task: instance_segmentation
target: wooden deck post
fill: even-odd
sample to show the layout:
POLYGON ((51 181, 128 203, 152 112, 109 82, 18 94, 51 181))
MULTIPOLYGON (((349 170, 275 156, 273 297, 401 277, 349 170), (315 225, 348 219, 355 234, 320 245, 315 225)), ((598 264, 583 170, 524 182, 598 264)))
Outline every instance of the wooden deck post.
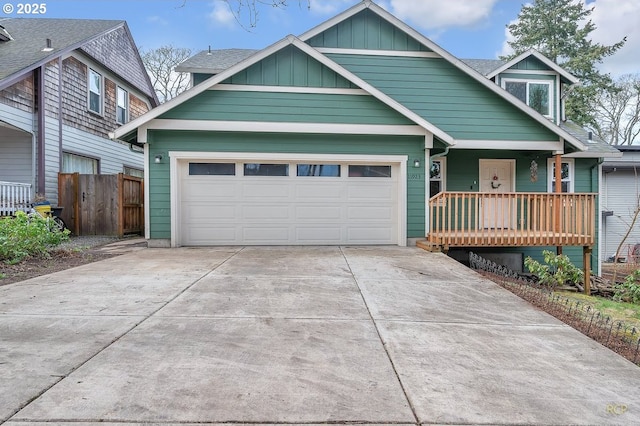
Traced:
POLYGON ((590 264, 592 249, 590 246, 583 246, 583 257, 584 279, 584 292, 587 296, 591 294, 590 283, 590 264))
MULTIPOLYGON (((556 154, 555 157, 555 193, 560 194, 562 193, 562 167, 561 154, 556 154)), ((554 208, 555 232, 559 233, 562 232, 560 220, 561 216, 561 207, 559 202, 556 202, 554 208)), ((556 251, 558 256, 562 254, 562 246, 557 246, 556 251)))

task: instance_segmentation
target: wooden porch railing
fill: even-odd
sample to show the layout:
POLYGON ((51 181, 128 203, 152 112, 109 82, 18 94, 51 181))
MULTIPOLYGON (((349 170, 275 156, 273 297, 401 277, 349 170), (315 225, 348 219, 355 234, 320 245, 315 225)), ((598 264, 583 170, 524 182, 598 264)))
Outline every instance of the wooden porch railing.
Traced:
POLYGON ((442 192, 431 198, 429 203, 430 215, 430 227, 427 241, 431 244, 447 248, 451 247, 564 246, 593 246, 595 242, 596 210, 596 193, 490 193, 468 192, 442 192))
POLYGON ((0 181, 0 216, 9 216, 13 215, 18 211, 29 211, 32 202, 31 193, 31 185, 29 184, 19 183, 0 181))

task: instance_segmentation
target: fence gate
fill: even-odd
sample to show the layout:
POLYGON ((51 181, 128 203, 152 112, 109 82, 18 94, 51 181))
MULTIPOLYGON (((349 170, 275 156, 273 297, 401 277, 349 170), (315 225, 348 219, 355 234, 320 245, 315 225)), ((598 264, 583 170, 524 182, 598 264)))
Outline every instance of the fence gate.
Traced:
POLYGON ((143 234, 144 228, 144 206, 143 179, 122 174, 112 175, 100 175, 69 173, 60 173, 58 181, 59 187, 59 206, 63 207, 62 218, 72 232, 76 235, 114 235, 121 236, 134 233, 143 234))

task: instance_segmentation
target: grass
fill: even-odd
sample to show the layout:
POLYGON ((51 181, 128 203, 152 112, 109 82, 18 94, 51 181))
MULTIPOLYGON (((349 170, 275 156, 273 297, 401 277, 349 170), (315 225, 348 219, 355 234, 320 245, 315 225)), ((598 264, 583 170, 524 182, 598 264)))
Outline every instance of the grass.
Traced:
POLYGON ((640 305, 636 304, 621 302, 616 302, 606 298, 595 296, 589 296, 580 293, 566 292, 556 292, 573 301, 579 301, 581 304, 588 305, 605 315, 609 316, 614 321, 621 321, 630 326, 634 326, 640 331, 640 305))

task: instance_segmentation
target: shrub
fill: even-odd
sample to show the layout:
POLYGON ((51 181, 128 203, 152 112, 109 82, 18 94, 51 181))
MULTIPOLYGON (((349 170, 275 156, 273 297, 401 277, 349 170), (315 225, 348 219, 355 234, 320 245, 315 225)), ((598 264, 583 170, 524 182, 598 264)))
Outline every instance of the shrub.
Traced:
POLYGON ((614 293, 613 300, 620 302, 628 302, 637 304, 640 303, 640 269, 635 271, 626 277, 623 283, 616 284, 614 288, 614 293))
POLYGON ((0 220, 0 260, 10 263, 17 263, 31 256, 41 256, 48 257, 50 249, 69 239, 70 231, 66 229, 62 231, 53 226, 50 219, 48 220, 37 214, 29 215, 23 212, 17 212, 15 218, 6 218, 0 220))
POLYGON ((529 271, 537 277, 541 283, 554 287, 568 283, 582 283, 584 280, 584 273, 572 263, 567 255, 557 255, 551 251, 543 250, 543 256, 545 264, 542 264, 530 257, 525 258, 525 265, 529 271))

